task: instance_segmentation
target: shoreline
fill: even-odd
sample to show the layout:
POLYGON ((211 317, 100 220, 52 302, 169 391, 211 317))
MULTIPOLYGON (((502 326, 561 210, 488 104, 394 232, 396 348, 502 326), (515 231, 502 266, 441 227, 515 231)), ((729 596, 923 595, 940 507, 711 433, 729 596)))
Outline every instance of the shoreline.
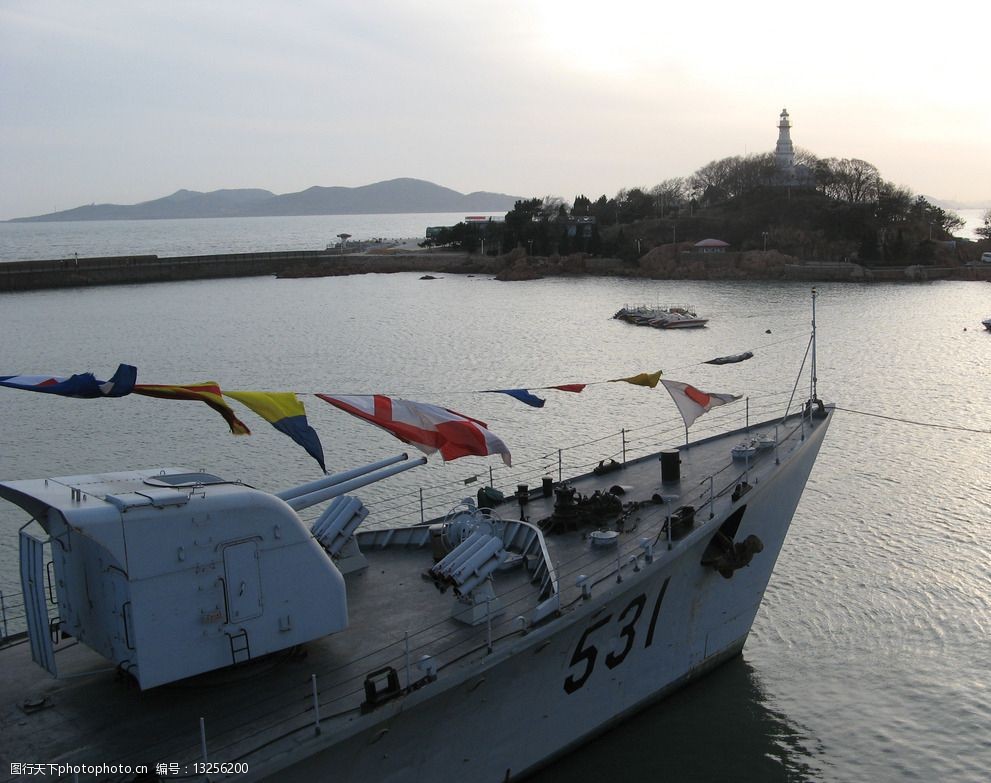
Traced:
POLYGON ((282 278, 322 277, 359 274, 412 272, 458 274, 492 274, 497 280, 520 281, 559 276, 612 276, 664 280, 791 280, 837 282, 921 282, 935 280, 964 280, 991 281, 991 265, 870 267, 850 262, 809 262, 772 251, 693 253, 676 246, 657 247, 636 261, 575 255, 530 258, 522 248, 504 256, 482 256, 460 252, 412 249, 406 244, 357 253, 343 253, 339 250, 264 252, 168 257, 144 255, 0 262, 0 293, 64 288, 273 275, 282 278))

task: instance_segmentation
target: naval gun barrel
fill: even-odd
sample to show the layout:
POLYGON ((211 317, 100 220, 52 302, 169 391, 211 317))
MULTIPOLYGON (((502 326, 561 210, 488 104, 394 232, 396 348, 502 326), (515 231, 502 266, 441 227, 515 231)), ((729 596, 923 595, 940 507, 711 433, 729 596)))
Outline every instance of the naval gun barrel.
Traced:
POLYGON ((275 496, 287 502, 293 499, 349 480, 408 459, 408 454, 403 453, 373 463, 329 476, 275 493, 275 496))
POLYGON ((295 496, 286 500, 287 504, 296 511, 300 511, 344 494, 353 490, 367 485, 426 463, 427 457, 420 457, 415 460, 404 464, 393 465, 375 473, 366 473, 350 480, 334 484, 308 493, 295 496))

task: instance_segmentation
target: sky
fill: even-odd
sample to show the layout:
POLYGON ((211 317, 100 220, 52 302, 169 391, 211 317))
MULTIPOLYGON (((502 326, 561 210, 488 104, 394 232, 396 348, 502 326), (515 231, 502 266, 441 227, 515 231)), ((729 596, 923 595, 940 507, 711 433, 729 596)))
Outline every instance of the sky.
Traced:
POLYGON ((485 190, 527 197, 613 196, 622 188, 652 186, 724 157, 773 151, 781 108, 790 112, 794 145, 821 157, 858 158, 876 165, 884 179, 935 199, 991 206, 991 102, 988 98, 988 9, 981 3, 947 0, 935 6, 838 0, 826 4, 775 0, 667 4, 640 0, 499 0, 296 0, 289 2, 204 0, 0 0, 0 220, 97 203, 135 204, 185 189, 261 188, 284 194, 314 186, 357 186, 399 177, 422 178, 461 192, 485 190))

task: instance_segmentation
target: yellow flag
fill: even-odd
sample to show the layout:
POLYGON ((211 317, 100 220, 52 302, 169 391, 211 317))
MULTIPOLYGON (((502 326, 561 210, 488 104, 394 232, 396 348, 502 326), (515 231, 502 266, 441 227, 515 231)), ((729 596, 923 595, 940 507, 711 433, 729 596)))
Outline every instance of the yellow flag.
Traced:
POLYGON ((248 407, 254 412, 272 424, 285 418, 296 416, 305 415, 305 409, 303 405, 298 399, 295 393, 289 392, 224 391, 224 396, 235 399, 248 407))
POLYGON ((655 388, 663 372, 659 370, 653 373, 642 373, 626 378, 612 379, 608 382, 625 382, 637 385, 655 388))

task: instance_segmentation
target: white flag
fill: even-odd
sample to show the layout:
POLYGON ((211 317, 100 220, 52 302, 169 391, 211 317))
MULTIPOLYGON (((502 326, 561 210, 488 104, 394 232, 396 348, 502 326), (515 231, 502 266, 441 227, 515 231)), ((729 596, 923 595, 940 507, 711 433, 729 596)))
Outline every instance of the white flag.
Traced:
POLYGON ((707 393, 687 384, 675 381, 661 380, 661 382, 671 395, 684 420, 686 427, 690 426, 697 418, 712 408, 740 399, 741 395, 707 393))

